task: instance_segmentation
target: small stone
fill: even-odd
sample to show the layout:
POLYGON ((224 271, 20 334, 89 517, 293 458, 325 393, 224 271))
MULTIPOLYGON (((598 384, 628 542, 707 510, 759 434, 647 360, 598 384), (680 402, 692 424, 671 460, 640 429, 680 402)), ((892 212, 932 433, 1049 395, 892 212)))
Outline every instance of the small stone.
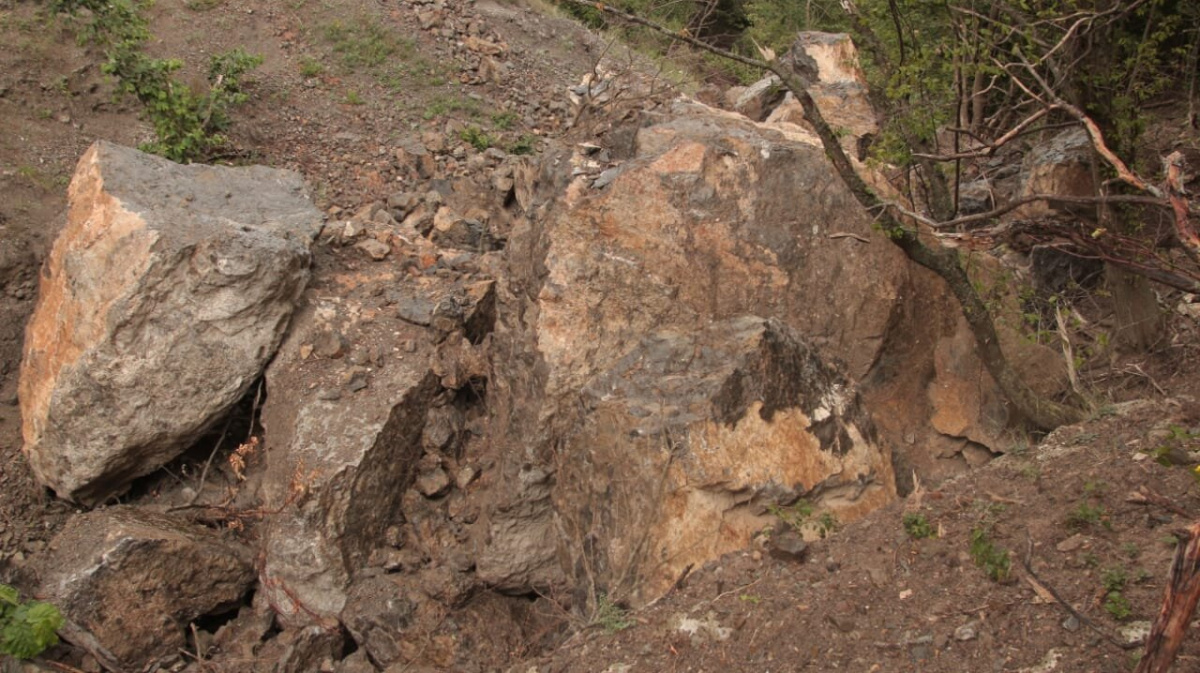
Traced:
POLYGON ((475 481, 479 474, 479 470, 473 466, 469 465, 465 465, 460 467, 455 476, 455 483, 457 488, 464 491, 469 485, 475 481))
POLYGON ((305 360, 309 358, 313 352, 314 348, 312 344, 306 344, 301 344, 298 350, 300 359, 305 360))
POLYGON ((592 183, 593 188, 597 189, 601 189, 609 185, 621 172, 619 168, 611 168, 601 172, 592 183))
POLYGON ((1087 544, 1087 538, 1081 534, 1076 534, 1064 540, 1056 545, 1056 549, 1061 552, 1066 553, 1073 552, 1083 547, 1087 544))
POLYGON ((856 624, 852 617, 843 615, 831 616, 828 619, 831 624, 840 631, 844 633, 849 633, 855 630, 856 624))
POLYGON ((374 261, 381 261, 387 257, 391 250, 390 246, 375 239, 365 239, 356 244, 355 247, 363 251, 374 261))
POLYGON ((1064 619, 1061 623, 1062 628, 1073 633, 1079 631, 1081 625, 1079 619, 1073 615, 1071 615, 1064 619))
POLYGON ((336 389, 323 389, 317 392, 317 399, 325 401, 335 401, 341 398, 342 392, 336 389))
POLYGON ((366 373, 358 372, 353 374, 350 380, 347 384, 347 388, 352 392, 358 392, 368 387, 366 373))
POLYGON ((803 561, 807 548, 807 544, 799 534, 792 530, 786 530, 772 536, 768 545, 771 556, 777 559, 796 562, 803 561))
POLYGON ((967 641, 975 639, 978 636, 976 624, 974 622, 970 622, 955 629, 954 634, 954 638, 959 641, 967 641))
POLYGON ((432 498, 437 497, 445 493, 448 489, 451 483, 449 477, 440 465, 419 474, 416 480, 416 486, 417 490, 427 497, 432 498))
POLYGON ((344 340, 341 335, 335 332, 330 331, 323 333, 314 340, 313 346, 313 352, 319 357, 330 359, 337 359, 342 357, 345 353, 346 346, 344 340))

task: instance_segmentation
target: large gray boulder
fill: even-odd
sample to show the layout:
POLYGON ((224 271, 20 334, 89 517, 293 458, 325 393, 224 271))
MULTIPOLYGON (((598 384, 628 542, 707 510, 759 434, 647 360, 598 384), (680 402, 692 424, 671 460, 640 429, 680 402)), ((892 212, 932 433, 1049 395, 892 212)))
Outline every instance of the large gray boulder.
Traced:
POLYGON ((68 621, 63 636, 90 651, 113 670, 139 670, 155 659, 174 656, 187 644, 187 624, 200 617, 235 609, 254 581, 253 555, 246 547, 223 538, 211 530, 168 515, 123 506, 76 516, 51 543, 46 553, 36 561, 43 580, 38 594, 59 607, 68 621))
POLYGON ((181 453, 244 394, 278 346, 309 274, 309 245, 322 223, 297 174, 263 167, 235 168, 181 165, 107 142, 97 142, 82 156, 70 187, 68 220, 45 264, 37 307, 28 325, 20 381, 24 449, 37 478, 63 498, 91 505, 124 490, 132 479, 153 471, 181 453))

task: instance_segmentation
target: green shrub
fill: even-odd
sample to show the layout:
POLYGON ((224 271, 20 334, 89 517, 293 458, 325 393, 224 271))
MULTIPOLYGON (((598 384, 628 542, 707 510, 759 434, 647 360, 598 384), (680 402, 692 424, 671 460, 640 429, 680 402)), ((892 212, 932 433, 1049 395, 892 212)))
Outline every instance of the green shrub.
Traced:
POLYGON ((613 601, 606 594, 601 594, 597 601, 596 612, 591 623, 600 627, 610 634, 626 629, 635 624, 629 615, 628 611, 613 601))
POLYGON ((461 130, 459 135, 462 140, 470 145, 475 149, 479 151, 487 150, 495 144, 495 140, 478 126, 472 125, 461 130))
POLYGON ((58 642, 57 630, 62 626, 64 620, 58 609, 51 604, 38 601, 30 601, 22 602, 16 589, 8 585, 0 584, 0 653, 20 659, 34 658, 58 642))
POLYGON ((144 10, 148 3, 131 0, 56 0, 50 5, 54 11, 71 15, 85 9, 92 17, 80 37, 106 48, 107 61, 101 66, 102 72, 115 78, 119 94, 132 96, 139 101, 155 131, 156 140, 141 147, 145 150, 184 163, 205 159, 227 142, 223 133, 230 125, 230 109, 249 100, 241 89, 242 76, 262 63, 262 59, 239 49, 212 56, 208 70, 208 91, 198 93, 176 78, 175 74, 183 65, 180 60, 153 58, 145 53, 144 46, 151 36, 144 10))
POLYGON ((925 516, 917 513, 908 513, 903 516, 902 521, 905 530, 909 537, 916 539, 932 538, 936 536, 936 531, 928 521, 925 516))
POLYGON ((972 529, 970 537, 970 554, 976 565, 982 569, 989 578, 996 582, 1004 583, 1009 578, 1011 569, 1011 561, 1008 551, 995 545, 990 538, 988 528, 980 526, 972 529))

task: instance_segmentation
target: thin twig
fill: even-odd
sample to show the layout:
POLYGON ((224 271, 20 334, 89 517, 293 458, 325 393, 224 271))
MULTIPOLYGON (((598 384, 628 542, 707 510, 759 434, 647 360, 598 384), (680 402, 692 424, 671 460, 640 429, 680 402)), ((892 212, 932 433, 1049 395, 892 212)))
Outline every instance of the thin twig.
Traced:
POLYGON ((1080 613, 1050 585, 1040 578, 1032 568, 1033 543, 1030 534, 1026 530, 1026 553, 1022 559, 1022 564, 1029 578, 1045 591, 1072 616, 1082 624, 1093 630, 1112 645, 1123 650, 1131 650, 1139 648, 1142 643, 1123 643, 1080 613))

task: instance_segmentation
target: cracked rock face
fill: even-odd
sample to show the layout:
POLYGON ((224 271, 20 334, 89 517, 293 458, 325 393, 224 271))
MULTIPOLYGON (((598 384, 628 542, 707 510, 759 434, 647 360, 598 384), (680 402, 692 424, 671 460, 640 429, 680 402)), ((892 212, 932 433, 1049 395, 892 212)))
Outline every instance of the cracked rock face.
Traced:
POLYGON ((853 383, 830 362, 840 358, 854 377, 868 372, 884 345, 894 306, 908 278, 906 263, 894 246, 859 243, 876 235, 815 146, 803 137, 696 106, 678 105, 670 117, 638 127, 627 148, 609 148, 620 162, 606 179, 588 156, 546 157, 536 175, 524 171, 518 193, 528 218, 514 226, 507 250, 509 277, 500 286, 496 351, 507 355, 495 364, 495 432, 510 447, 500 468, 512 499, 493 514, 478 566, 480 578, 505 591, 593 585, 634 603, 651 601, 670 586, 684 569, 749 544, 753 533, 776 521, 769 510, 807 496, 848 521, 896 497, 889 449, 879 443, 853 383), (575 164, 574 176, 564 182, 554 160, 575 164))
POLYGON ((60 496, 90 506, 124 490, 132 479, 153 471, 181 453, 244 394, 278 346, 309 275, 309 245, 322 220, 308 199, 298 174, 263 167, 237 168, 184 166, 105 142, 96 142, 81 159, 70 187, 68 220, 44 266, 37 306, 27 328, 20 382, 24 448, 36 477, 60 496))

